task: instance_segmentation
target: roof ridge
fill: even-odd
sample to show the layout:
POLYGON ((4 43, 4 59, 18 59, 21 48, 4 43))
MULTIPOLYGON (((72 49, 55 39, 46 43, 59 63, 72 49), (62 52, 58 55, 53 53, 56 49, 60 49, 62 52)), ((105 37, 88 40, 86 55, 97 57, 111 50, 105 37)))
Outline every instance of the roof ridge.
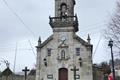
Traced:
POLYGON ((45 46, 47 43, 53 39, 53 34, 47 38, 44 42, 42 42, 40 46, 37 46, 37 48, 41 48, 45 46))

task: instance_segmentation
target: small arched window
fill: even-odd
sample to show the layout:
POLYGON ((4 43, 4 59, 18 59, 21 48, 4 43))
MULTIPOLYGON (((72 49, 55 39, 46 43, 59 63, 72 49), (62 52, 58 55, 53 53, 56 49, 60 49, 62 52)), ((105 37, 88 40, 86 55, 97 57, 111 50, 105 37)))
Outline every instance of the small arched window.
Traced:
POLYGON ((80 56, 80 48, 76 48, 76 56, 80 56))
POLYGON ((51 48, 47 48, 47 55, 50 56, 51 56, 51 51, 52 49, 51 48))
POLYGON ((64 3, 63 2, 60 6, 61 13, 61 17, 63 17, 67 16, 67 5, 64 3))
POLYGON ((65 50, 62 50, 61 53, 61 59, 65 59, 65 50))

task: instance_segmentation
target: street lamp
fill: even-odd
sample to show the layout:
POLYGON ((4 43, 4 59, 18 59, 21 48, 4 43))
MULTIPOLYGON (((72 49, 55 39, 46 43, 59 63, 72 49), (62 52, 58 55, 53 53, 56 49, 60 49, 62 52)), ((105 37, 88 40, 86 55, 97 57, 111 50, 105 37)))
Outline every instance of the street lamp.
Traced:
POLYGON ((114 64, 114 60, 112 48, 113 46, 113 42, 111 38, 108 45, 108 47, 109 45, 111 49, 111 53, 112 63, 112 70, 113 76, 113 80, 115 80, 115 75, 114 64))

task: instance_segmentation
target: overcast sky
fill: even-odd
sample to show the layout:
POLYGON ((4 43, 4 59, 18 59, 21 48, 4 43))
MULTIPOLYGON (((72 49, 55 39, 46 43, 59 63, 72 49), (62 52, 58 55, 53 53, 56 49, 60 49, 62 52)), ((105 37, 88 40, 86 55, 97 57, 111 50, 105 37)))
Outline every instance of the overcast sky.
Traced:
MULTIPOLYGON (((16 45, 17 44, 16 68, 15 69, 16 71, 20 71, 26 66, 30 67, 28 68, 33 68, 35 64, 36 58, 35 54, 36 54, 36 51, 35 46, 37 45, 38 37, 41 36, 42 40, 43 41, 52 34, 52 30, 49 24, 49 15, 52 16, 54 16, 54 0, 5 0, 7 3, 6 5, 4 1, 4 0, 0 0, 0 60, 2 60, 4 59, 9 61, 10 63, 10 68, 13 70, 16 45), (16 17, 15 12, 21 18, 24 23, 25 24, 22 23, 18 17, 16 17), (34 51, 32 51, 32 49, 33 47, 34 49, 34 51), (8 7, 9 5, 9 9, 8 7), (32 44, 32 48, 31 47, 32 44)), ((108 61, 110 58, 109 52, 106 42, 104 41, 104 37, 99 37, 102 35, 103 31, 102 31, 107 25, 111 16, 115 10, 115 4, 116 0, 76 0, 75 13, 77 13, 79 20, 79 32, 77 32, 78 35, 85 40, 87 39, 87 34, 90 34, 91 38, 91 41, 94 47, 93 52, 93 62, 95 63, 99 63, 103 61, 108 61), (97 45, 99 40, 101 40, 99 45, 95 52, 95 49, 97 45)), ((1 63, 0 68, 1 72, 4 68, 5 70, 5 64, 1 63)))

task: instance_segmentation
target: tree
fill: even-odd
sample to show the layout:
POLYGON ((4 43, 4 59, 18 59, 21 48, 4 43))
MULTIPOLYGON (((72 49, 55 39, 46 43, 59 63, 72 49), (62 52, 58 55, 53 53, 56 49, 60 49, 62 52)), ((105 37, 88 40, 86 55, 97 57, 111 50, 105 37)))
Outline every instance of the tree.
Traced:
POLYGON ((107 62, 103 62, 99 64, 94 64, 93 67, 93 80, 100 80, 105 79, 103 80, 108 80, 108 76, 111 72, 110 66, 107 62))
POLYGON ((116 10, 114 14, 111 18, 110 22, 108 23, 108 27, 105 31, 106 35, 105 36, 107 40, 112 39, 114 43, 114 46, 116 50, 114 51, 118 51, 116 52, 120 54, 120 1, 119 1, 116 3, 117 7, 116 5, 116 10))
POLYGON ((111 73, 111 69, 109 64, 106 62, 102 62, 100 65, 104 73, 105 74, 109 75, 111 73))

